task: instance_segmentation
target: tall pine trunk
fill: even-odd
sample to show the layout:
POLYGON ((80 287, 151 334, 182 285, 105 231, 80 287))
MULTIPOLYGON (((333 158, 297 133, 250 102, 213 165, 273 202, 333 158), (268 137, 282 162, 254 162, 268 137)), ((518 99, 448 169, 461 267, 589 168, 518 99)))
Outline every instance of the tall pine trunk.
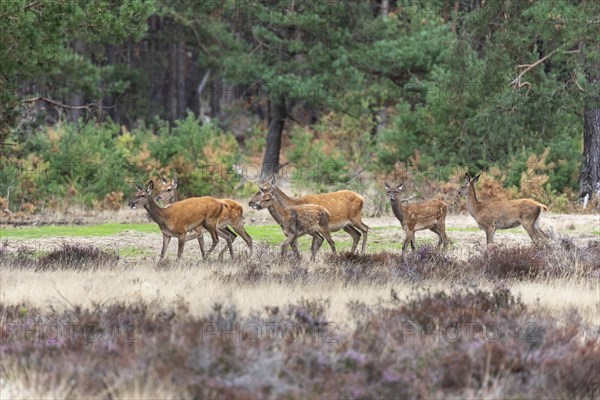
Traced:
POLYGON ((176 83, 177 105, 177 111, 176 115, 177 119, 183 119, 185 116, 187 106, 186 91, 186 67, 185 69, 186 58, 185 39, 182 26, 177 26, 177 39, 176 62, 176 83))
POLYGON ((279 163, 281 146, 281 140, 285 119, 287 114, 286 109, 286 105, 284 96, 278 96, 269 100, 269 129, 266 144, 266 148, 261 173, 261 179, 269 179, 272 175, 276 173, 279 167, 279 163))
POLYGON ((583 197, 590 195, 595 191, 600 191, 600 106, 598 103, 598 98, 596 98, 596 104, 585 105, 584 116, 584 136, 583 163, 580 178, 580 196, 583 197))
POLYGON ((596 191, 600 191, 600 69, 598 53, 600 49, 597 45, 586 50, 584 57, 586 62, 585 74, 586 72, 587 85, 586 89, 587 93, 584 100, 584 137, 583 162, 580 177, 580 197, 590 196, 596 191))

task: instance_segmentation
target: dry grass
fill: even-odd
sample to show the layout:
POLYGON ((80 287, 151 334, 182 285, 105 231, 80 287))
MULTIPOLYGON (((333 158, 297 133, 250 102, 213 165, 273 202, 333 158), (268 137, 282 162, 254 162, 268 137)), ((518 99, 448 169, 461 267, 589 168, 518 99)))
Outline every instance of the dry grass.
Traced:
MULTIPOLYGON (((189 246, 182 261, 155 262, 161 240, 156 234, 138 234, 135 240, 145 244, 138 253, 119 257, 93 247, 122 241, 124 236, 28 240, 0 248, 0 389, 3 398, 162 398, 250 397, 257 398, 341 396, 351 398, 402 396, 407 397, 465 398, 550 397, 593 399, 599 395, 600 383, 594 378, 600 356, 600 261, 600 242, 589 233, 593 228, 577 226, 586 233, 570 238, 557 235, 546 248, 531 247, 524 233, 510 232, 499 238, 505 242, 488 251, 479 245, 485 240, 482 231, 450 231, 454 245, 444 254, 423 243, 432 235, 417 237, 418 250, 403 259, 399 252, 378 250, 364 256, 322 253, 315 263, 279 259, 277 247, 258 244, 252 259, 239 255, 235 260, 199 262, 197 246, 189 246), (142 333, 144 341, 130 347, 70 342, 64 347, 15 336, 14 323, 37 320, 72 320, 107 326, 131 323, 142 333), (337 342, 233 341, 226 337, 211 337, 207 343, 197 341, 199 333, 207 322, 229 323, 256 321, 293 322, 306 334, 330 326, 337 342), (519 331, 513 340, 487 341, 475 338, 453 342, 412 335, 407 341, 398 339, 397 330, 406 323, 439 321, 448 324, 457 321, 497 324, 508 333, 513 325, 537 328, 534 332, 519 331), (106 374, 91 373, 101 364, 106 374)), ((400 231, 385 229, 372 232, 373 248, 403 237, 400 231)))
POLYGON ((4 263, 0 270, 3 278, 0 282, 0 301, 5 304, 18 304, 24 302, 40 307, 67 308, 74 304, 85 306, 123 301, 158 301, 162 304, 171 304, 182 299, 189 303, 191 312, 196 315, 203 315, 216 303, 234 306, 245 315, 268 306, 280 306, 306 298, 328 298, 331 304, 328 317, 342 325, 349 319, 347 304, 353 301, 360 301, 372 305, 387 297, 392 289, 402 298, 409 298, 424 289, 452 291, 459 287, 472 286, 490 289, 502 280, 529 305, 539 306, 551 313, 559 313, 574 307, 589 323, 597 323, 600 306, 597 270, 593 269, 596 256, 600 255, 600 247, 590 248, 594 251, 584 265, 582 252, 564 250, 560 252, 532 248, 495 250, 475 256, 467 263, 424 246, 403 260, 399 253, 384 253, 362 256, 342 254, 336 257, 325 255, 315 263, 302 263, 278 260, 276 249, 262 246, 254 259, 217 262, 199 262, 187 259, 177 263, 171 260, 158 265, 150 257, 133 262, 129 258, 116 263, 101 252, 97 255, 104 266, 89 267, 89 259, 78 269, 69 268, 55 269, 38 268, 53 257, 46 255, 36 264, 27 265, 23 260, 4 263), (514 254, 525 254, 533 260, 533 264, 519 263, 516 276, 507 272, 507 261, 514 261, 514 254), (565 264, 562 268, 554 267, 560 272, 547 275, 537 270, 550 270, 544 265, 548 260, 565 264), (537 274, 521 274, 531 264, 537 274))

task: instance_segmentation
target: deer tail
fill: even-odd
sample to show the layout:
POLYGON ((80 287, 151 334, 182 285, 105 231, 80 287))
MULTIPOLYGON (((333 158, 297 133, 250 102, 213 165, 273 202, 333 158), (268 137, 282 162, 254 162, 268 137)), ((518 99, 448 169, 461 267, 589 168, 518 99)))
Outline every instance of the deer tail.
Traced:
POLYGON ((542 209, 542 210, 547 211, 550 209, 545 205, 539 202, 535 201, 533 201, 534 204, 542 209))

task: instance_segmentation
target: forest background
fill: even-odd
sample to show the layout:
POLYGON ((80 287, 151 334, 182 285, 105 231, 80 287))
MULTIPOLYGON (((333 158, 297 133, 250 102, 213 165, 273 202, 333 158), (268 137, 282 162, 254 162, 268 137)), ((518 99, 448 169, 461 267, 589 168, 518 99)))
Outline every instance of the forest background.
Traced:
MULTIPOLYGON (((600 188, 600 2, 582 0, 439 0, 305 1, 81 0, 13 0, 0 2, 0 208, 10 215, 76 205, 104 209, 118 209, 132 192, 132 181, 144 182, 159 172, 168 177, 177 172, 183 196, 204 195, 246 197, 256 189, 252 182, 277 170, 295 187, 315 192, 348 188, 382 197, 381 180, 408 181, 417 197, 440 196, 451 202, 464 173, 486 171, 481 193, 499 197, 531 196, 559 212, 581 210, 580 199, 596 201, 600 188)), ((369 214, 378 215, 386 198, 372 201, 369 214)))

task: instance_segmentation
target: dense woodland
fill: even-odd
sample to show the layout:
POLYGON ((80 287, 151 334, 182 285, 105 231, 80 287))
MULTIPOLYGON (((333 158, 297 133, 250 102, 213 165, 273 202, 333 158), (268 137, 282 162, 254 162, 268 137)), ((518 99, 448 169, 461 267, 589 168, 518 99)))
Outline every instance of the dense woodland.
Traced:
POLYGON ((1 2, 0 55, 0 202, 3 209, 26 212, 73 203, 116 208, 130 195, 133 180, 143 182, 156 173, 178 174, 184 194, 247 194, 253 189, 247 179, 267 176, 289 161, 288 178, 314 191, 378 185, 382 178, 412 181, 418 196, 427 186, 434 192, 448 190, 465 171, 487 171, 488 185, 504 196, 529 195, 561 212, 580 198, 592 198, 600 186, 600 2, 593 0, 434 0, 308 1, 76 0, 14 0, 1 2))

